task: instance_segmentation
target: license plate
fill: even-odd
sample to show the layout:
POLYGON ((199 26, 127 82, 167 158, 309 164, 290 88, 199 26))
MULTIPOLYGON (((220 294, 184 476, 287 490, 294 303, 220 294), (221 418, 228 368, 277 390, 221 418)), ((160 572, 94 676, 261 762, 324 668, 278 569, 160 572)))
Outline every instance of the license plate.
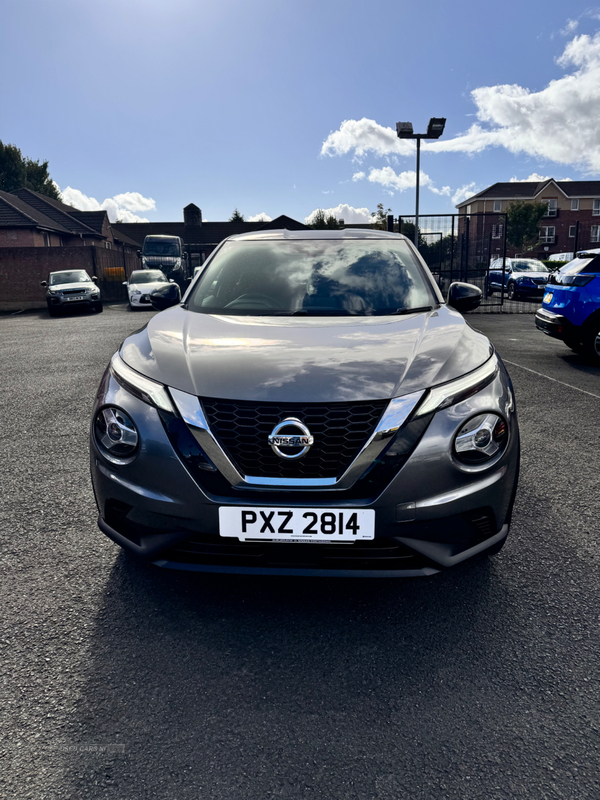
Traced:
POLYGON ((550 304, 552 301, 553 293, 551 292, 546 292, 544 295, 543 299, 543 303, 545 303, 550 304))
POLYGON ((374 539, 375 513, 373 509, 290 508, 272 507, 219 507, 220 536, 237 538, 242 541, 253 540, 263 540, 277 542, 350 542, 374 539))
POLYGON ((69 302, 73 301, 77 301, 85 299, 84 296, 70 296, 65 298, 66 301, 69 302))

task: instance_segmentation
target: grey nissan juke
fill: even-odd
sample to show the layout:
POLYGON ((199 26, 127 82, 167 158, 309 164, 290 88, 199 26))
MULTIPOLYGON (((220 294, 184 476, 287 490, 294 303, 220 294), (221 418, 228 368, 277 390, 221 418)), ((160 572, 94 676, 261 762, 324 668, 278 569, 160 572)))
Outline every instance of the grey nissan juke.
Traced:
POLYGON ((152 294, 153 307, 164 310, 125 340, 107 368, 96 396, 91 429, 91 471, 101 530, 122 547, 159 566, 188 570, 258 574, 385 577, 429 575, 476 555, 498 552, 507 537, 518 478, 519 434, 511 380, 488 339, 467 324, 461 314, 478 306, 481 290, 464 282, 451 284, 446 302, 413 244, 400 234, 357 229, 325 232, 274 230, 230 237, 216 249, 181 301, 171 283, 152 294))

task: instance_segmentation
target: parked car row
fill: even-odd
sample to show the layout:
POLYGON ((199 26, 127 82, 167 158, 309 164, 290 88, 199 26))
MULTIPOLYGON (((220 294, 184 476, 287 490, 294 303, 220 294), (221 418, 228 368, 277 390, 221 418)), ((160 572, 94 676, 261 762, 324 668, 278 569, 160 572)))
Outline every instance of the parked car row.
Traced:
POLYGON ((495 292, 504 291, 509 300, 516 300, 525 296, 541 296, 551 272, 542 262, 537 259, 515 258, 495 259, 491 264, 486 281, 486 293, 489 297, 495 292))

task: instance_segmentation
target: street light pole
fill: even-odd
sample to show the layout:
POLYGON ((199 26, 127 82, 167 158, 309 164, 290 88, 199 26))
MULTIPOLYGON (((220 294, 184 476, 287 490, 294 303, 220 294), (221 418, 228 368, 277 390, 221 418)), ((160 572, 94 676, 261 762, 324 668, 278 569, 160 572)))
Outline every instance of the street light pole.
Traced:
POLYGON ((403 139, 416 139, 416 199, 415 222, 414 243, 418 250, 419 238, 419 201, 420 179, 420 149, 421 139, 438 139, 443 133, 446 121, 446 118, 430 118, 426 134, 416 134, 413 130, 413 126, 411 122, 398 122, 396 125, 397 137, 403 139))
POLYGON ((420 151, 421 137, 417 137, 416 142, 416 203, 415 220, 414 243, 418 250, 419 242, 419 201, 420 179, 420 151))

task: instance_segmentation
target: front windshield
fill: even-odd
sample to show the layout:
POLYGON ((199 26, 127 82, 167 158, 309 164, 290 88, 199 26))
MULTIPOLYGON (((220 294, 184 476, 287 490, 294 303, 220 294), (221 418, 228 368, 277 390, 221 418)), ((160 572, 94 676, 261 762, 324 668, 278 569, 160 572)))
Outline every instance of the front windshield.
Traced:
POLYGON ((520 260, 516 261, 512 260, 512 269, 517 272, 532 272, 549 273, 550 271, 541 261, 533 260, 520 260))
POLYGON ((158 270, 143 270, 132 272, 132 273, 129 279, 129 284, 139 284, 159 282, 167 282, 167 279, 162 271, 158 270))
POLYGON ((400 240, 333 240, 306 239, 294 240, 233 241, 225 243, 211 261, 186 303, 188 309, 202 313, 278 315, 287 314, 332 316, 337 315, 381 315, 428 309, 438 303, 423 271, 406 243, 400 240))
POLYGON ((74 270, 72 271, 68 271, 50 274, 50 285, 55 285, 85 282, 91 282, 91 279, 84 270, 74 270))
POLYGON ((180 255, 179 250, 179 246, 177 242, 156 240, 156 241, 145 242, 143 248, 143 256, 158 256, 177 257, 180 255))

